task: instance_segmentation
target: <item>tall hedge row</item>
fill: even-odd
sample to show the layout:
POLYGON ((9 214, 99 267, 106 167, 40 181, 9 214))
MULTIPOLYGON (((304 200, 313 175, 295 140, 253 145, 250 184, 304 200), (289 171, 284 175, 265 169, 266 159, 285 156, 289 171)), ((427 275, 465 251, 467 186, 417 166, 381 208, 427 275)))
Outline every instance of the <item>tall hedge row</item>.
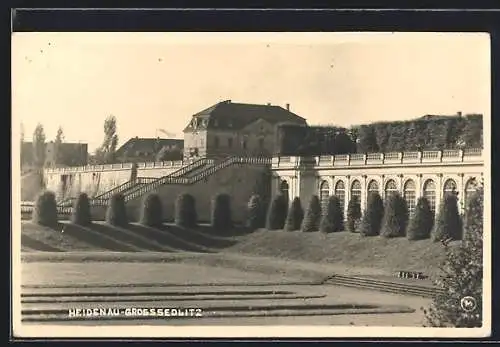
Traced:
POLYGON ((476 114, 461 116, 425 116, 414 120, 390 122, 379 122, 357 126, 348 129, 334 126, 326 127, 307 127, 295 125, 280 126, 278 146, 276 152, 280 155, 319 155, 352 153, 389 152, 467 148, 479 148, 483 146, 483 128, 482 115, 476 114))

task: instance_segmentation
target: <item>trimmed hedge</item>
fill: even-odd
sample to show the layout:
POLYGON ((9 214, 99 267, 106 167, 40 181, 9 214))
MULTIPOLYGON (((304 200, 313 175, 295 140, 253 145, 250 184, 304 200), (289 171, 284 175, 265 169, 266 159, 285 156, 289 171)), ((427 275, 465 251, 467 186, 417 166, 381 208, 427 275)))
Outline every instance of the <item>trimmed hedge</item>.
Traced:
POLYGON ((313 195, 310 200, 301 226, 301 232, 309 232, 318 231, 320 226, 322 213, 321 208, 320 201, 317 195, 313 195))
POLYGON ((58 217, 57 204, 56 200, 55 195, 52 191, 44 191, 39 194, 36 199, 34 207, 32 213, 32 221, 37 224, 49 227, 53 227, 57 226, 58 222, 58 217))
POLYGON ((304 216, 304 212, 302 207, 300 197, 295 197, 290 206, 285 223, 284 230, 289 231, 293 231, 300 230, 301 226, 304 216))
POLYGON ((284 228, 285 222, 287 218, 288 203, 287 199, 284 195, 280 194, 275 196, 271 202, 267 216, 266 227, 269 230, 280 230, 284 228))
POLYGON ((384 208, 382 199, 378 193, 371 193, 368 199, 367 208, 364 214, 362 219, 360 231, 361 235, 366 236, 376 236, 380 234, 381 223, 383 218, 384 212, 384 208))
POLYGON ((163 222, 163 212, 162 203, 159 195, 155 193, 151 193, 144 198, 142 202, 142 207, 141 211, 140 224, 147 226, 154 227, 158 227, 162 226, 163 222))
POLYGON ((344 215, 342 207, 341 209, 340 201, 337 196, 334 195, 329 197, 326 212, 324 216, 322 217, 320 225, 320 231, 324 233, 328 233, 337 232, 344 230, 344 215))
POLYGON ((420 240, 430 238, 430 237, 434 222, 434 216, 427 198, 423 197, 418 199, 413 215, 410 220, 407 230, 407 238, 410 240, 420 240))
POLYGON ((357 232, 359 227, 360 222, 362 217, 361 206, 359 200, 357 196, 353 196, 349 202, 348 204, 347 217, 347 230, 350 232, 357 232))
POLYGON ((253 230, 265 227, 265 211, 264 204, 259 194, 255 194, 251 196, 251 197, 248 203, 247 222, 247 227, 253 230))
POLYGON ((177 196, 175 204, 175 225, 182 227, 194 227, 197 225, 198 221, 195 198, 191 194, 184 193, 177 196))
POLYGON ((77 199, 73 208, 72 217, 71 221, 75 224, 83 226, 91 225, 92 220, 90 208, 90 204, 88 196, 86 193, 80 193, 77 199))
POLYGON ((443 201, 441 203, 439 213, 435 223, 435 226, 433 235, 433 239, 435 242, 442 241, 448 239, 457 240, 461 239, 462 233, 462 224, 461 219, 458 208, 457 197, 455 194, 447 194, 443 197, 443 201))
POLYGON ((120 193, 116 193, 111 197, 109 205, 106 212, 106 222, 111 225, 118 226, 126 226, 129 222, 127 214, 124 196, 120 193))
POLYGON ((211 218, 211 222, 212 228, 223 231, 227 231, 229 229, 233 227, 232 217, 231 210, 231 200, 228 194, 221 193, 216 195, 212 201, 211 218))
POLYGON ((408 222, 408 210, 406 202, 399 193, 393 193, 387 198, 386 203, 384 209, 384 215, 382 223, 381 236, 388 238, 397 237, 401 237, 406 235, 406 229, 408 222))

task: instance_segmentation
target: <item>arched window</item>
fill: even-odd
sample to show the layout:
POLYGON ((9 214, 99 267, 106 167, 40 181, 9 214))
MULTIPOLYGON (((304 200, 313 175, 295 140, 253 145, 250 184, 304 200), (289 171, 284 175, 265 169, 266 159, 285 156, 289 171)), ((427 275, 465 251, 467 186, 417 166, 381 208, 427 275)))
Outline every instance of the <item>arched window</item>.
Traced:
POLYGON ((430 205, 431 210, 435 213, 436 207, 436 186, 434 182, 434 181, 429 179, 424 183, 423 190, 423 195, 428 201, 430 205))
POLYGON ((395 193, 398 191, 397 186, 395 181, 391 179, 392 180, 388 180, 385 186, 385 196, 386 198, 395 193))
POLYGON ((368 187, 368 200, 370 196, 370 195, 374 193, 380 193, 379 190, 379 186, 377 182, 378 181, 373 180, 369 182, 368 187))
POLYGON ((288 202, 289 200, 289 185, 287 181, 283 179, 280 185, 280 193, 284 196, 286 201, 288 202))
POLYGON ((475 178, 471 178, 466 182, 464 194, 464 209, 467 210, 470 199, 472 196, 476 191, 476 180, 475 178))
POLYGON ((457 192, 457 187, 456 183, 453 179, 449 179, 445 181, 443 188, 443 196, 445 196, 448 194, 456 194, 457 192))
POLYGON ((407 180, 404 186, 404 198, 406 202, 408 209, 409 215, 410 217, 413 213, 415 208, 416 202, 416 186, 413 180, 407 180))
POLYGON ((329 195, 330 194, 329 190, 330 188, 328 182, 325 180, 324 182, 323 180, 320 186, 320 200, 323 213, 324 212, 326 211, 328 203, 329 195))
POLYGON ((335 186, 335 196, 337 196, 339 200, 341 208, 344 209, 345 205, 345 185, 343 181, 338 181, 335 186))
POLYGON ((351 199, 356 198, 359 204, 360 202, 361 204, 361 184, 358 180, 354 180, 351 186, 351 199))

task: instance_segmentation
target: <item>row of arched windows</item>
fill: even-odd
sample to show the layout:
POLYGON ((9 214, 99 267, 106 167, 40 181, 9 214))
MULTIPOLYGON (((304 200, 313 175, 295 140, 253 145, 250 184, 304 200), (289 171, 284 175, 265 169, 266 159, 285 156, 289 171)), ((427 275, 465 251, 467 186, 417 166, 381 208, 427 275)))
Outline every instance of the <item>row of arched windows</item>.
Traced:
MULTIPOLYGON (((403 197, 407 204, 410 215, 414 211, 416 204, 416 198, 417 194, 415 181, 409 179, 404 183, 403 192, 403 197)), ((423 190, 423 196, 427 198, 433 213, 436 209, 436 183, 431 179, 424 181, 423 190)), ((323 210, 326 209, 330 192, 330 184, 325 180, 320 184, 319 195, 323 210)), ((345 206, 346 190, 345 183, 341 180, 336 182, 333 193, 337 196, 340 202, 341 206, 345 206)), ((444 195, 451 193, 457 194, 457 184, 453 179, 449 179, 444 182, 443 191, 444 195)), ((359 180, 354 180, 351 185, 351 197, 356 197, 361 201, 362 186, 359 180)), ((474 178, 467 182, 465 187, 464 206, 466 206, 471 194, 475 191, 474 178)), ((396 183, 393 179, 386 181, 385 188, 385 196, 387 197, 394 193, 399 191, 396 183)), ((367 188, 368 198, 373 192, 380 193, 379 185, 376 180, 371 180, 368 184, 367 188)), ((288 197, 288 191, 289 187, 287 181, 282 181, 280 191, 288 197)))

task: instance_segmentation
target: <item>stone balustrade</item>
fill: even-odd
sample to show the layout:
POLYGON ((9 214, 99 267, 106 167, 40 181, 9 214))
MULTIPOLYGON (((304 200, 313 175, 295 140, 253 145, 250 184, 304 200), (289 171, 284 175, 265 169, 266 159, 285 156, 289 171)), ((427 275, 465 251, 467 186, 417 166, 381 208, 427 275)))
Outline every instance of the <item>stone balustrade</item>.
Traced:
POLYGON ((282 168, 294 168, 298 166, 308 166, 313 165, 317 167, 330 167, 380 165, 441 163, 482 162, 482 149, 478 148, 473 148, 469 149, 461 150, 423 151, 401 152, 359 154, 361 153, 349 154, 313 156, 309 157, 291 156, 276 156, 272 158, 272 165, 273 169, 282 168))

